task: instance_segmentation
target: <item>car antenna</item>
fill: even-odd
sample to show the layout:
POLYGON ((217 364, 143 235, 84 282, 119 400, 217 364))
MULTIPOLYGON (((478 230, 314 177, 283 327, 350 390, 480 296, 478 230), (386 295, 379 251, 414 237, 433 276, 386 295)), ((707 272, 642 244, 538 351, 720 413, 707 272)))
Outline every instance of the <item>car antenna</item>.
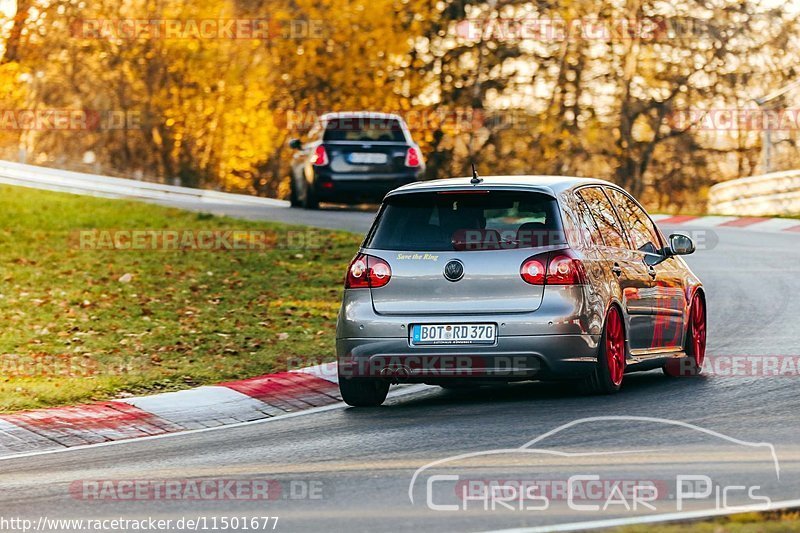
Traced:
POLYGON ((476 170, 474 162, 471 163, 472 169, 472 175, 471 184, 476 185, 480 184, 483 180, 479 176, 477 170, 476 170))

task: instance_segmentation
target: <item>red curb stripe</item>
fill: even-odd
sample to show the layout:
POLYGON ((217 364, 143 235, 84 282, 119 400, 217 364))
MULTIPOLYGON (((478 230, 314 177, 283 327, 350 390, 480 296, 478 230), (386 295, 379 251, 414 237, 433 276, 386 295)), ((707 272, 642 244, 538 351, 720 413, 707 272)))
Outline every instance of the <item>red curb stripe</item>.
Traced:
POLYGON ((310 404, 305 402, 291 394, 285 394, 288 392, 282 384, 272 379, 271 375, 268 375, 239 381, 219 384, 253 398, 258 399, 274 407, 290 412, 307 409, 314 407, 310 404))
POLYGON ((319 377, 312 375, 293 372, 288 372, 273 376, 278 381, 298 392, 297 398, 298 398, 316 407, 331 403, 331 399, 335 401, 339 401, 338 395, 339 391, 338 385, 319 377))
POLYGON ((783 231, 794 232, 800 232, 800 225, 796 225, 788 228, 783 229, 783 231))
POLYGON ((657 224, 680 224, 695 220, 702 217, 697 216, 685 215, 677 215, 671 217, 665 218, 657 221, 657 224))
POLYGON ((122 402, 102 402, 95 404, 27 411, 10 415, 5 415, 0 418, 65 446, 71 446, 96 443, 162 434, 181 430, 182 428, 143 410, 122 402))
POLYGON ((327 405, 340 401, 338 395, 338 385, 329 381, 309 374, 297 372, 283 372, 248 379, 220 384, 236 391, 287 411, 292 411, 327 405))
POLYGON ((742 217, 744 218, 739 218, 723 223, 718 226, 722 227, 747 227, 759 223, 767 221, 772 219, 766 217, 742 217))

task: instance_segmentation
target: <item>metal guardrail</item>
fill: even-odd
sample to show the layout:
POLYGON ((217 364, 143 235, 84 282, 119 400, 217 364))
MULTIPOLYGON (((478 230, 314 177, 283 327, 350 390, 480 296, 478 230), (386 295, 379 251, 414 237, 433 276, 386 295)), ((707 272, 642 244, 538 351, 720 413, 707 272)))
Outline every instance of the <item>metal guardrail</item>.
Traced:
POLYGON ((57 191, 112 198, 144 199, 211 203, 248 204, 275 207, 287 207, 289 202, 268 198, 159 184, 135 180, 76 172, 4 161, 0 161, 0 183, 57 191))
POLYGON ((708 208, 709 213, 722 215, 751 216, 794 215, 800 214, 800 170, 773 173, 728 181, 712 186, 709 191, 708 208))
MULTIPOLYGON (((268 207, 288 207, 288 202, 275 199, 160 184, 128 179, 76 172, 4 161, 0 161, 0 183, 64 192, 113 198, 179 201, 191 202, 257 205, 268 207)), ((708 210, 711 214, 743 216, 800 215, 800 169, 738 179, 714 185, 709 191, 708 210)))

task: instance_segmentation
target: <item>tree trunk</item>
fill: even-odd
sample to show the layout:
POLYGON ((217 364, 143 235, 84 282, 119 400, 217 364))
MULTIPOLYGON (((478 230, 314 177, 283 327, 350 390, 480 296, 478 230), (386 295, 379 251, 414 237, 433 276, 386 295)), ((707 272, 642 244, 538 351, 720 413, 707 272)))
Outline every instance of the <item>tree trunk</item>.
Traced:
POLYGON ((13 20, 13 24, 7 40, 5 44, 5 50, 0 64, 19 61, 19 54, 23 31, 25 23, 28 17, 31 6, 30 0, 17 0, 17 8, 13 20))

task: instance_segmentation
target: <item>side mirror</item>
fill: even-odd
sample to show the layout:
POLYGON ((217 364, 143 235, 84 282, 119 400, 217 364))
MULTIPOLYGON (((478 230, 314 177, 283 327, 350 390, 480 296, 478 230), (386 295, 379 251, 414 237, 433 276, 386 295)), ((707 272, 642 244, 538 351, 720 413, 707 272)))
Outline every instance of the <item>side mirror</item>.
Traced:
POLYGON ((694 253, 696 249, 695 245, 691 238, 685 235, 679 234, 673 234, 669 236, 670 251, 672 255, 688 255, 694 253))
POLYGON ((294 138, 296 139, 291 139, 288 144, 290 148, 297 150, 303 149, 302 148, 302 142, 298 139, 294 138))

